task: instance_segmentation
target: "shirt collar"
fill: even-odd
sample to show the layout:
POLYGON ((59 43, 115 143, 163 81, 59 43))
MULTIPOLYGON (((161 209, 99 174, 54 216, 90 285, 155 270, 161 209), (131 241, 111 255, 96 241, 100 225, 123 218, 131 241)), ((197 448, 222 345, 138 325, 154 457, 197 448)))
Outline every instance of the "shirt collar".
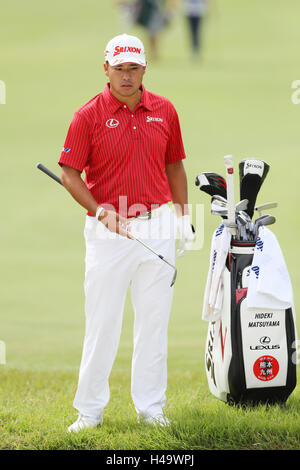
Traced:
POLYGON ((146 109, 150 111, 152 110, 152 106, 150 102, 150 98, 149 93, 145 88, 143 84, 141 84, 142 94, 140 105, 142 106, 146 109))
MULTIPOLYGON (((110 84, 108 83, 107 82, 106 86, 103 91, 103 97, 105 101, 109 106, 111 108, 112 112, 115 112, 120 108, 124 106, 124 103, 121 102, 111 93, 110 88, 110 84)), ((140 103, 136 106, 140 106, 143 107, 148 110, 152 110, 152 106, 151 106, 149 94, 145 88, 143 84, 141 84, 141 86, 142 94, 140 103)))

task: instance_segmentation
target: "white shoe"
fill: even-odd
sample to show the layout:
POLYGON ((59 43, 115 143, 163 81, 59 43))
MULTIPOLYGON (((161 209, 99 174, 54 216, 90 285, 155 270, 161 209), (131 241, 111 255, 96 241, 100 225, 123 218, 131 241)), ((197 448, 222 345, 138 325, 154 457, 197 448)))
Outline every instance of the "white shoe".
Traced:
POLYGON ((139 422, 141 422, 154 425, 165 426, 169 426, 170 424, 170 422, 163 413, 158 415, 154 416, 146 416, 148 417, 143 416, 139 416, 139 422))
POLYGON ((77 432, 83 429, 87 428, 100 426, 102 424, 103 420, 102 418, 98 419, 97 419, 79 414, 78 418, 72 425, 68 427, 68 432, 77 432))

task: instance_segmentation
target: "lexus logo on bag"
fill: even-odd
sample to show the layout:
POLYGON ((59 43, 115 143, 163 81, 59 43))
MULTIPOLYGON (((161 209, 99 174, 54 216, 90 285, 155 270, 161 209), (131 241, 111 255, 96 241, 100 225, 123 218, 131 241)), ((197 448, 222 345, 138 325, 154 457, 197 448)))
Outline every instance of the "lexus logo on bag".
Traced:
POLYGON ((264 336, 259 339, 260 345, 254 346, 250 346, 250 350, 273 350, 280 349, 280 345, 278 344, 276 344, 270 345, 271 341, 271 338, 267 336, 264 336))
POLYGON ((259 341, 260 341, 261 344, 269 344, 271 342, 271 338, 267 336, 262 336, 264 337, 261 337, 259 341))
POLYGON ((111 118, 112 119, 108 119, 106 122, 106 126, 110 128, 114 128, 118 126, 119 125, 119 121, 115 119, 111 118))

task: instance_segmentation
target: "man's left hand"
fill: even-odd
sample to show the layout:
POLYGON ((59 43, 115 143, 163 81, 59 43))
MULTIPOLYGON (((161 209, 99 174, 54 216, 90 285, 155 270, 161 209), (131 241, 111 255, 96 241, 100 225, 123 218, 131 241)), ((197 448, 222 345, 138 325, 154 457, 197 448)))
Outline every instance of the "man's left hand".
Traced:
POLYGON ((189 214, 184 216, 177 218, 177 225, 178 229, 179 239, 177 247, 177 253, 178 257, 184 256, 190 249, 191 251, 195 236, 195 232, 194 228, 191 223, 189 214))

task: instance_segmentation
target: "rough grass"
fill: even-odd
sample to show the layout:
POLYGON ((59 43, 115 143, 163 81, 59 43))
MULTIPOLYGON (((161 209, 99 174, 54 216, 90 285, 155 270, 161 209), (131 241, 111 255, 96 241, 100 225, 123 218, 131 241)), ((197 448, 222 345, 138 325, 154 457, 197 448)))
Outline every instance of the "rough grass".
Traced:
POLYGON ((170 427, 163 428, 137 423, 135 411, 131 401, 129 380, 124 379, 124 374, 113 374, 111 378, 111 399, 104 415, 104 423, 101 428, 85 430, 78 434, 70 434, 66 432, 67 427, 76 419, 76 412, 72 408, 72 402, 77 380, 76 374, 72 372, 36 372, 1 369, 0 418, 1 450, 130 450, 245 450, 300 450, 300 394, 298 390, 292 394, 285 407, 275 406, 267 408, 263 406, 246 410, 226 405, 213 398, 208 392, 205 384, 199 384, 199 374, 174 374, 169 377, 168 404, 165 411, 171 422, 170 427))

